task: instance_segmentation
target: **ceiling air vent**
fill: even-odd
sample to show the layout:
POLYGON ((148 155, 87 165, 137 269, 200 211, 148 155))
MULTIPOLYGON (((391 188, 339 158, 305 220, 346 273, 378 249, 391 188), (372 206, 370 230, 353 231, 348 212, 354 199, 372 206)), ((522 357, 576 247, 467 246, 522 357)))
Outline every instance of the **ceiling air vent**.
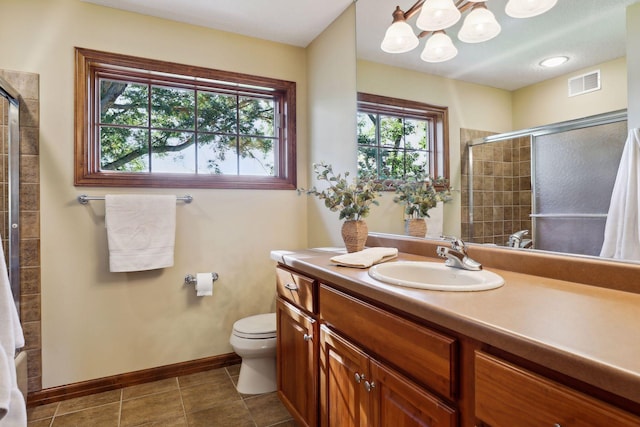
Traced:
POLYGON ((600 74, 600 70, 596 70, 582 75, 571 78, 568 81, 568 89, 569 91, 568 96, 570 97, 579 95, 595 91, 601 89, 600 74))

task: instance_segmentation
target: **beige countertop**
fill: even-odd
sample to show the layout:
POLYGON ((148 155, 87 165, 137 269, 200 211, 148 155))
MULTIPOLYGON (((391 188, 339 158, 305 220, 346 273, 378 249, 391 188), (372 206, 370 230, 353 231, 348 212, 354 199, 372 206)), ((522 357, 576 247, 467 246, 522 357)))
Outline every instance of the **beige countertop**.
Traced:
MULTIPOLYGON (((365 298, 396 310, 467 336, 640 404, 640 294, 486 267, 504 278, 505 285, 495 290, 471 292, 448 292, 424 290, 388 285, 369 277, 368 270, 336 266, 329 259, 337 253, 326 249, 311 249, 295 252, 273 251, 272 258, 283 264, 365 298)), ((404 253, 400 253, 397 260, 416 260, 444 262, 439 259, 404 253)))

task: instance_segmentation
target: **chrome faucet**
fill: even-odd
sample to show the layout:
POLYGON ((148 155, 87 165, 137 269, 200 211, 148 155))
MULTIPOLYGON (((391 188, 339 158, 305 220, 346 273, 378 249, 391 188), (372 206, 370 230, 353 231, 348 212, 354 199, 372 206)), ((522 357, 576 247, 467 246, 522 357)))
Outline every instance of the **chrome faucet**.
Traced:
POLYGON ((507 246, 511 247, 522 248, 530 247, 532 245, 532 241, 529 239, 525 239, 523 238, 529 234, 529 230, 521 230, 510 235, 507 244, 507 246))
POLYGON ((468 270, 477 271, 482 269, 482 265, 476 261, 468 257, 466 245, 462 240, 455 237, 441 236, 442 238, 450 243, 451 247, 438 246, 436 251, 438 256, 446 259, 445 264, 450 267, 468 270))

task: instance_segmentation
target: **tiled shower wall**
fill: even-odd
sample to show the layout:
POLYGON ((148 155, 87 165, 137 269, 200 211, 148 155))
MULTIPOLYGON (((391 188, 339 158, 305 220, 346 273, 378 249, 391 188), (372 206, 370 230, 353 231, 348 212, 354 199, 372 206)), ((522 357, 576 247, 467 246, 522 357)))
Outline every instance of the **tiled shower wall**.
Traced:
MULTIPOLYGON (((21 319, 26 341, 25 349, 28 357, 28 392, 42 390, 41 356, 40 239, 39 130, 39 74, 0 70, 0 76, 10 84, 20 94, 20 266, 21 295, 20 308, 21 319)), ((0 206, 3 221, 0 229, 6 254, 6 242, 4 238, 7 234, 8 211, 7 180, 8 165, 7 153, 8 147, 7 102, 2 103, 2 139, 2 195, 0 206)))
POLYGON ((526 137, 475 146, 473 150, 473 207, 469 202, 469 181, 468 148, 467 143, 474 139, 493 135, 489 132, 461 129, 462 174, 462 234, 467 240, 477 243, 492 243, 505 246, 510 234, 523 229, 531 230, 531 160, 530 139, 526 137), (473 213, 473 226, 470 222, 470 213, 473 213))

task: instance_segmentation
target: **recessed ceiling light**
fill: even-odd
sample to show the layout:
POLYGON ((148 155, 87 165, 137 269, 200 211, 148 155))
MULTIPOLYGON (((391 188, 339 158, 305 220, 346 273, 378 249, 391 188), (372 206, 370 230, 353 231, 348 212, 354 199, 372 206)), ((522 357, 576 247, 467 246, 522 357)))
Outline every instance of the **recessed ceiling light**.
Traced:
POLYGON ((558 57, 554 57, 548 58, 540 62, 539 64, 543 67, 549 68, 558 66, 562 64, 563 64, 569 60, 569 58, 565 56, 556 56, 558 57))

